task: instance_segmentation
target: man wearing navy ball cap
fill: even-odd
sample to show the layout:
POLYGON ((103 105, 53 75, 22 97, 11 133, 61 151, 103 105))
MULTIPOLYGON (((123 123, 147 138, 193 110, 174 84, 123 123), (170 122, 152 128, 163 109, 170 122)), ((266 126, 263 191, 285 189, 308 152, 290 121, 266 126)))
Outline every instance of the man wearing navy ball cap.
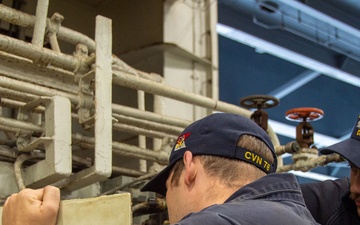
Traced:
POLYGON ((165 196, 168 208, 169 220, 171 224, 193 224, 222 225, 227 224, 238 225, 243 224, 294 225, 317 224, 306 207, 299 186, 293 174, 275 174, 277 163, 275 151, 268 134, 264 130, 251 120, 239 115, 224 113, 217 113, 206 117, 191 124, 181 133, 172 149, 168 166, 143 187, 141 191, 153 191, 165 196))
POLYGON ((316 221, 324 225, 337 225, 360 224, 360 114, 356 121, 352 132, 350 138, 320 150, 321 154, 327 154, 336 153, 340 155, 348 161, 350 168, 350 178, 345 178, 334 180, 327 180, 322 182, 303 184, 301 187, 306 204, 316 221))

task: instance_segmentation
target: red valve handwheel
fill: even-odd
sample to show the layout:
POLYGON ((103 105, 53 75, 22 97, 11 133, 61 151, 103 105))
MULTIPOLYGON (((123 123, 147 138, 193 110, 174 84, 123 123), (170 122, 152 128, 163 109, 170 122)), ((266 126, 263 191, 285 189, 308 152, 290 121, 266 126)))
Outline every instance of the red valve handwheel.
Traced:
POLYGON ((308 121, 314 121, 318 120, 322 118, 324 114, 323 110, 316 108, 308 107, 304 107, 302 108, 296 108, 288 110, 285 114, 286 115, 286 119, 293 121, 301 121, 299 122, 308 121))

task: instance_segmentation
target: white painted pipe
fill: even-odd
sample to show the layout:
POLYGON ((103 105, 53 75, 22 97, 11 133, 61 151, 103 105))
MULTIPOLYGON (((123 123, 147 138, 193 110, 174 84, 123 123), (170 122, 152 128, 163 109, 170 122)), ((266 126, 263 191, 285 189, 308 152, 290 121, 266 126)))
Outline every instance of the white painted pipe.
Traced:
POLYGON ((34 28, 32 40, 32 44, 38 47, 43 47, 45 34, 47 18, 49 2, 49 0, 38 0, 37 3, 36 14, 34 28))
MULTIPOLYGON (((23 27, 28 28, 34 28, 35 24, 35 16, 16 10, 6 6, 0 3, 0 20, 23 27)), ((95 41, 87 36, 79 32, 70 29, 62 26, 59 28, 58 39, 74 45, 81 43, 87 46, 89 52, 95 52, 95 41)))
POLYGON ((55 52, 49 49, 45 48, 39 48, 29 43, 16 39, 4 35, 0 35, 0 51, 6 52, 30 59, 35 62, 45 65, 50 65, 64 69, 69 71, 73 71, 77 69, 89 70, 90 65, 85 65, 85 61, 82 62, 77 58, 73 56, 64 54, 63 53, 55 52))

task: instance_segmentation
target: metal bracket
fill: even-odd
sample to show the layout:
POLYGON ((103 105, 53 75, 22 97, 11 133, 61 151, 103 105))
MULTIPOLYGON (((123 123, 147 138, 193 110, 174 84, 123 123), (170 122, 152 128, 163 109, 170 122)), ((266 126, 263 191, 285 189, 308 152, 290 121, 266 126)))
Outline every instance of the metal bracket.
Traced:
POLYGON ((21 110, 23 115, 28 114, 39 105, 43 105, 45 108, 44 129, 43 136, 35 139, 22 147, 18 149, 23 152, 29 152, 34 150, 40 146, 44 146, 45 150, 45 159, 38 162, 28 167, 23 170, 24 176, 24 182, 27 187, 36 188, 56 182, 70 175, 72 170, 71 153, 71 104, 68 98, 59 96, 55 96, 51 98, 47 97, 41 97, 25 105, 21 110))
MULTIPOLYGON (((112 169, 112 41, 111 20, 101 16, 96 16, 96 32, 95 36, 96 42, 96 60, 94 86, 95 84, 94 114, 90 118, 94 119, 95 150, 94 153, 94 165, 75 174, 71 175, 65 188, 69 190, 75 190, 106 179, 111 175, 112 169)), ((83 78, 88 81, 92 80, 93 72, 91 72, 83 78)))
POLYGON ((94 127, 94 122, 95 118, 94 111, 94 102, 93 98, 94 92, 91 87, 91 83, 94 82, 95 76, 95 72, 96 71, 92 70, 86 74, 82 75, 79 80, 79 103, 77 107, 78 109, 79 123, 86 129, 90 129, 94 127))

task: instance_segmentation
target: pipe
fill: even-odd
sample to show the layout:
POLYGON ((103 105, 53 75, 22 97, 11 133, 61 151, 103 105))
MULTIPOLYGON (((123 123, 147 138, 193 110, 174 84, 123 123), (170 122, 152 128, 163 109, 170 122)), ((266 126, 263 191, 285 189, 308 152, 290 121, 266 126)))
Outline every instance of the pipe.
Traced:
POLYGON ((145 175, 146 173, 136 170, 127 169, 127 168, 113 166, 112 169, 112 174, 114 175, 115 173, 127 176, 134 177, 139 177, 145 175))
MULTIPOLYGON (((128 125, 120 123, 113 123, 113 129, 119 131, 124 131, 135 134, 140 134, 149 137, 157 138, 161 139, 165 137, 165 138, 169 138, 176 139, 177 135, 182 131, 180 129, 176 131, 176 128, 172 129, 168 126, 160 124, 157 124, 145 121, 138 121, 141 123, 135 123, 138 127, 133 126, 134 118, 128 118, 124 117, 120 122, 131 124, 133 125, 128 125), (145 124, 151 124, 149 128, 159 130, 159 132, 144 128, 140 128, 148 125, 145 124)), ((0 105, 5 107, 14 108, 19 108, 24 107, 25 103, 9 99, 3 97, 0 100, 0 105)), ((34 109, 35 113, 40 113, 44 111, 44 106, 39 106, 34 109)), ((15 133, 19 130, 7 126, 2 129, 15 133)), ((73 118, 78 119, 78 115, 74 113, 72 115, 73 118)), ((115 119, 121 117, 120 115, 114 115, 115 119)), ((33 98, 29 99, 29 101, 36 99, 35 95, 33 98)), ((0 89, 0 93, 4 93, 0 89)))
MULTIPOLYGON (((168 162, 168 155, 164 154, 160 154, 149 149, 145 149, 130 145, 118 142, 113 141, 112 144, 113 152, 120 155, 123 153, 130 155, 134 156, 132 157, 144 158, 146 157, 154 161, 157 161, 165 166, 168 162)), ((80 134, 74 134, 76 135, 72 135, 73 139, 73 143, 76 144, 82 145, 83 144, 89 144, 89 146, 93 146, 95 142, 95 138, 91 137, 87 137, 80 134)))
POLYGON ((20 130, 24 130, 32 132, 35 132, 36 134, 40 134, 43 132, 43 128, 41 126, 37 125, 27 122, 19 120, 2 117, 0 115, 0 123, 4 128, 6 127, 10 127, 8 128, 13 129, 15 128, 20 130))
MULTIPOLYGON (((0 93, 1 95, 3 90, 5 94, 6 93, 6 89, 11 89, 20 92, 24 93, 28 93, 34 96, 49 96, 47 97, 56 96, 62 96, 68 98, 72 103, 76 105, 79 104, 79 98, 78 96, 74 94, 61 91, 38 85, 27 82, 22 81, 2 76, 0 76, 0 86, 3 88, 0 88, 0 93)), ((27 95, 21 96, 18 97, 27 98, 29 97, 27 95)), ((8 90, 8 94, 10 94, 11 90, 8 90)), ((19 100, 21 99, 17 99, 15 100, 19 100)), ((10 96, 7 97, 10 98, 10 96)))
POLYGON ((14 170, 15 177, 16 183, 18 187, 19 190, 22 190, 26 188, 26 186, 22 176, 22 168, 21 170, 22 164, 27 160, 32 159, 35 157, 27 154, 21 154, 15 161, 13 166, 14 170))
POLYGON ((164 79, 163 77, 158 74, 152 73, 148 73, 138 70, 137 70, 130 66, 120 59, 115 55, 113 55, 113 71, 121 72, 134 75, 146 79, 154 81, 158 83, 163 83, 164 79))
POLYGON ((59 44, 57 39, 57 35, 61 26, 61 24, 64 19, 64 17, 58 13, 54 13, 54 14, 49 21, 47 37, 51 46, 52 49, 57 52, 61 52, 59 44))
MULTIPOLYGON (((119 85, 138 90, 139 89, 144 91, 155 95, 159 95, 177 100, 191 104, 207 108, 212 110, 224 112, 229 112, 239 114, 244 116, 250 118, 252 112, 250 111, 231 104, 213 99, 203 96, 192 93, 187 92, 183 90, 175 88, 143 79, 139 77, 133 76, 126 74, 121 74, 114 70, 113 83, 119 85)), ((280 145, 278 139, 276 135, 270 126, 269 126, 267 131, 272 140, 274 145, 280 145)))
MULTIPOLYGON (((145 111, 145 92, 140 90, 137 91, 138 108, 139 110, 144 111, 145 111)), ((147 161, 142 159, 139 159, 139 170, 142 172, 146 172, 147 170, 147 161)), ((140 135, 139 134, 138 139, 139 144, 138 144, 140 148, 146 148, 146 138, 144 135, 140 135)))
POLYGON ((43 47, 45 34, 47 18, 49 2, 49 0, 39 0, 37 1, 36 14, 34 28, 32 42, 33 45, 37 47, 43 47))
POLYGON ((331 154, 329 155, 322 155, 316 158, 314 158, 306 160, 299 160, 292 164, 285 165, 278 168, 276 172, 286 172, 292 170, 299 170, 303 172, 309 171, 309 170, 318 166, 323 166, 331 162, 341 162, 345 160, 339 155, 337 154, 331 154))
POLYGON ((180 127, 184 127, 184 128, 189 125, 192 121, 188 120, 185 120, 169 116, 158 114, 154 112, 145 111, 141 111, 137 109, 131 107, 120 105, 113 104, 112 106, 113 110, 113 113, 121 114, 122 115, 136 118, 146 120, 148 120, 162 124, 165 124, 180 127))
MULTIPOLYGON (((116 142, 112 142, 113 152, 118 155, 124 155, 141 159, 145 159, 155 161, 157 161, 161 164, 165 165, 168 161, 168 156, 164 153, 160 154, 149 149, 141 148, 134 146, 122 143, 116 142)), ((2 130, 13 132, 18 132, 24 130, 31 132, 35 132, 38 136, 43 132, 43 128, 41 126, 37 125, 27 122, 19 120, 1 117, 0 116, 0 121, 2 130)), ((95 138, 91 137, 87 137, 79 134, 72 135, 73 144, 81 146, 85 146, 88 148, 94 148, 95 138)))
POLYGON ((176 139, 177 137, 177 135, 172 135, 165 132, 158 132, 151 130, 145 129, 138 127, 131 126, 117 123, 113 124, 113 129, 119 131, 124 131, 135 134, 139 135, 143 135, 148 137, 157 138, 169 138, 176 139))
POLYGON ((187 92, 183 90, 175 88, 143 79, 139 77, 129 75, 123 73, 121 74, 115 71, 114 70, 113 83, 115 84, 138 90, 138 89, 143 90, 148 93, 159 95, 177 100, 188 103, 214 110, 232 112, 240 114, 248 117, 252 116, 250 111, 236 106, 228 103, 223 102, 203 96, 192 93, 187 92))
POLYGON ((154 211, 157 211, 162 212, 167 210, 166 200, 164 198, 160 198, 152 199, 152 197, 150 201, 149 197, 147 202, 142 202, 137 204, 132 207, 133 216, 137 216, 141 215, 154 213, 154 211))
POLYGON ((117 114, 113 114, 113 116, 119 123, 130 125, 147 129, 155 130, 165 132, 167 133, 167 136, 178 136, 182 131, 184 127, 177 127, 173 124, 169 125, 164 124, 150 121, 146 120, 139 119, 131 117, 129 117, 117 114))
MULTIPOLYGON (((22 102, 21 102, 14 100, 9 99, 2 97, 0 100, 0 106, 11 108, 14 108, 18 109, 24 106, 25 104, 22 102)), ((32 111, 36 113, 41 113, 45 111, 45 107, 43 106, 36 106, 32 111)), ((35 100, 35 97, 34 99, 31 100, 35 100)))
MULTIPOLYGON (((6 146, 0 146, 0 156, 6 157, 12 159, 14 162, 19 156, 19 155, 16 150, 17 149, 11 149, 10 147, 6 146)), ((73 163, 76 164, 84 166, 89 167, 92 165, 91 161, 85 158, 85 159, 75 155, 73 155, 72 158, 73 163)), ((35 155, 33 151, 31 155, 33 158, 40 159, 45 159, 45 154, 42 152, 36 152, 35 155)))
POLYGON ((300 149, 300 145, 295 141, 291 141, 293 142, 286 143, 285 145, 279 146, 275 146, 275 151, 277 156, 279 156, 283 154, 288 153, 292 154, 298 152, 300 149))
POLYGON ((81 60, 75 57, 58 52, 56 52, 46 48, 40 48, 32 45, 32 44, 16 39, 4 35, 0 35, 0 50, 6 52, 13 54, 30 59, 34 62, 39 63, 45 65, 50 65, 64 69, 69 71, 82 70, 86 71, 89 70, 90 66, 85 64, 85 61, 81 61, 81 60))
POLYGON ((106 195, 115 193, 117 191, 121 190, 134 184, 142 181, 150 179, 156 175, 157 175, 157 172, 155 173, 146 174, 140 177, 136 178, 133 180, 127 183, 123 184, 119 186, 109 190, 109 191, 104 192, 101 194, 99 195, 106 195))
MULTIPOLYGON (((28 28, 34 28, 35 24, 35 16, 13 9, 2 4, 0 4, 0 20, 23 27, 28 28)), ((65 27, 59 27, 58 38, 68 43, 75 45, 81 43, 87 46, 89 52, 95 52, 95 41, 87 36, 79 32, 70 29, 65 27)))
MULTIPOLYGON (((220 111, 237 113, 246 116, 250 118, 251 112, 236 106, 223 102, 218 101, 207 97, 190 93, 161 84, 137 77, 125 74, 120 75, 114 74, 113 77, 114 84, 123 85, 130 88, 141 89, 149 93, 160 95, 193 104, 220 111)), ((79 104, 78 96, 69 93, 58 91, 48 88, 28 83, 5 77, 0 77, 0 84, 2 87, 11 88, 21 92, 29 93, 41 96, 51 96, 60 95, 69 98, 72 103, 76 105, 79 104)), ((275 146, 280 144, 277 137, 269 126, 268 132, 275 146)), ((115 112, 118 107, 116 105, 112 104, 115 112)), ((154 118, 154 114, 147 113, 146 115, 150 115, 154 118)), ((157 116, 157 119, 165 118, 161 116, 157 116)), ((144 112, 140 110, 139 114, 143 114, 144 112)))
POLYGON ((333 26, 337 28, 335 29, 341 30, 354 36, 355 37, 359 37, 360 35, 360 30, 353 27, 348 24, 345 23, 321 12, 301 2, 293 0, 279 0, 280 2, 308 15, 311 15, 314 19, 318 19, 320 21, 333 26))
POLYGON ((16 149, 12 149, 8 146, 6 146, 0 145, 0 155, 8 158, 15 159, 19 156, 18 155, 15 150, 16 149))

